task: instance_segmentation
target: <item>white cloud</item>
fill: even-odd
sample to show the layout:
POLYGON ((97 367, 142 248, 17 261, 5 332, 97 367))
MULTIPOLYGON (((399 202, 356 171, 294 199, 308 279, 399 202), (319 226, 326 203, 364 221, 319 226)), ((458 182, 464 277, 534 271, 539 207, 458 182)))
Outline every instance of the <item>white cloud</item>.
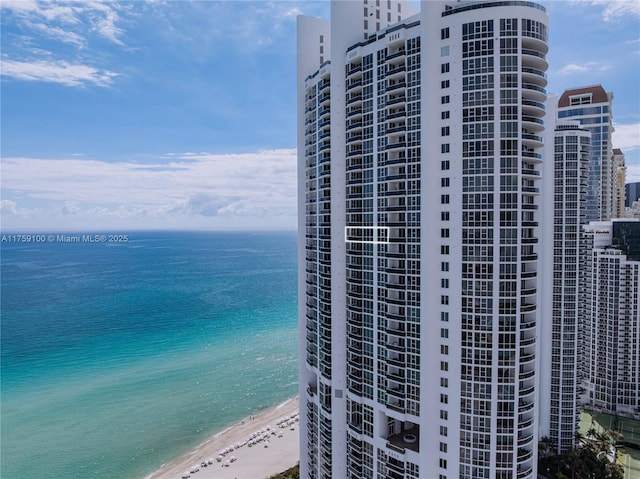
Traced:
POLYGON ((86 44, 85 40, 81 35, 64 29, 60 27, 56 27, 42 23, 30 23, 30 28, 35 31, 39 32, 51 38, 60 40, 66 43, 74 45, 79 48, 83 48, 86 44))
POLYGON ((580 73, 588 71, 588 67, 576 64, 568 64, 559 70, 558 73, 563 75, 567 74, 580 73))
POLYGON ((614 130, 612 142, 614 148, 620 148, 625 153, 635 150, 640 149, 640 123, 633 124, 614 124, 614 130))
POLYGON ((614 1, 610 0, 598 0, 590 2, 596 5, 600 5, 604 7, 602 14, 604 21, 609 22, 613 22, 630 17, 640 17, 640 3, 636 0, 618 0, 614 1))
POLYGON ((601 16, 604 22, 616 22, 631 18, 632 20, 636 17, 640 17, 640 3, 636 0, 572 0, 572 3, 576 5, 586 5, 590 6, 601 7, 601 16))
POLYGON ((60 1, 5 0, 0 5, 5 21, 19 27, 20 34, 10 35, 3 39, 2 75, 20 80, 57 83, 69 86, 80 86, 90 84, 104 87, 110 85, 119 74, 104 68, 95 67, 90 65, 103 56, 91 54, 88 49, 96 38, 100 37, 119 45, 123 45, 121 38, 125 31, 119 26, 120 18, 119 11, 129 10, 129 6, 115 2, 87 1, 60 1), (55 40, 76 47, 72 50, 56 48, 50 40, 55 40))
POLYGON ((633 164, 631 165, 626 165, 626 175, 625 182, 628 183, 640 182, 640 164, 633 164))
POLYGON ((123 42, 119 38, 125 31, 116 25, 120 17, 114 7, 118 4, 112 5, 101 2, 86 2, 84 5, 90 13, 91 20, 94 30, 98 32, 103 37, 119 45, 123 45, 123 42))
POLYGON ((37 30, 46 35, 77 46, 82 46, 86 44, 84 36, 93 31, 116 44, 123 45, 120 36, 125 32, 116 24, 121 20, 117 10, 124 7, 116 2, 84 1, 73 1, 39 2, 31 0, 8 0, 0 3, 1 8, 14 14, 24 27, 37 30), (71 31, 72 27, 76 31, 71 31))
POLYGON ((298 16, 303 14, 303 13, 301 9, 297 7, 292 7, 294 8, 289 8, 282 12, 281 11, 281 15, 283 18, 287 18, 295 20, 298 16))
POLYGON ((21 80, 57 83, 67 86, 80 86, 92 83, 98 86, 106 87, 112 84, 115 77, 121 74, 107 70, 101 70, 87 65, 77 64, 71 64, 65 61, 50 61, 46 60, 18 61, 3 58, 1 61, 1 75, 21 80))
MULTIPOLYGON (((58 224, 78 229, 94 222, 99 225, 127 226, 164 225, 161 227, 222 224, 240 226, 244 224, 266 227, 285 226, 295 228, 297 203, 297 159, 295 149, 258 151, 253 153, 219 155, 204 153, 171 154, 150 164, 123 162, 114 163, 76 158, 53 160, 33 158, 4 158, 2 164, 4 207, 9 212, 32 209, 32 222, 10 223, 6 225, 34 228, 58 224)), ((13 214, 8 214, 5 219, 11 219, 13 214)))
POLYGON ((556 72, 560 75, 568 75, 595 71, 600 72, 605 71, 610 69, 609 65, 604 64, 591 61, 583 64, 571 63, 566 65, 556 72))
POLYGON ((18 214, 17 210, 17 206, 16 202, 8 200, 4 200, 0 201, 0 213, 3 215, 16 215, 18 214))
POLYGON ((205 61, 211 61, 211 56, 218 52, 220 48, 233 48, 245 53, 252 53, 258 50, 268 49, 275 44, 285 41, 290 44, 291 35, 295 35, 295 17, 302 12, 299 2, 284 1, 261 1, 257 2, 186 2, 151 3, 144 6, 154 10, 154 18, 158 18, 163 33, 174 45, 180 43, 189 45, 191 53, 200 52, 205 61), (229 46, 229 37, 234 39, 233 46, 229 46))

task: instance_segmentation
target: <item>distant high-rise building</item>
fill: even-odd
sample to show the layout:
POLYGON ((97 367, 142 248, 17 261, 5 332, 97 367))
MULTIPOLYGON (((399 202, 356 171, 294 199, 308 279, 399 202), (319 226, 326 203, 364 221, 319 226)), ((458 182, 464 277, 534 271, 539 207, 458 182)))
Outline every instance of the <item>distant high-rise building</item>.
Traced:
POLYGON ((614 204, 613 214, 613 218, 623 218, 625 214, 626 190, 625 186, 626 180, 626 171, 625 156, 621 149, 615 148, 613 150, 613 157, 615 172, 614 204))
POLYGON ((578 120, 591 134, 592 139, 591 156, 589 160, 589 173, 586 197, 586 221, 608 221, 614 216, 615 168, 613 157, 611 138, 613 131, 611 102, 614 94, 605 91, 601 85, 590 86, 566 90, 561 96, 558 103, 558 119, 578 120))
POLYGON ((540 332, 539 279, 540 192, 545 122, 548 17, 543 6, 527 1, 421 2, 421 12, 413 14, 410 3, 370 2, 332 2, 330 23, 301 16, 298 23, 299 229, 304 235, 300 242, 301 476, 305 478, 523 479, 536 477, 540 332))
POLYGON ((543 277, 550 279, 542 284, 543 316, 552 320, 541 325, 550 329, 540 335, 551 340, 541 342, 541 355, 543 363, 540 373, 541 383, 548 385, 540 391, 540 436, 549 437, 551 448, 557 453, 566 453, 575 446, 575 435, 578 425, 577 377, 578 363, 578 328, 580 299, 579 282, 580 260, 579 253, 580 235, 585 213, 585 193, 587 182, 587 168, 590 152, 591 133, 576 122, 564 121, 556 126, 554 138, 548 142, 549 149, 545 169, 545 210, 553 213, 545 216, 544 228, 546 241, 543 245, 543 277))
POLYGON ((625 205, 627 208, 631 208, 634 201, 640 200, 640 182, 633 182, 625 184, 625 205))
POLYGON ((640 274, 640 220, 616 220, 612 222, 593 222, 584 227, 582 246, 584 260, 581 270, 581 287, 585 292, 581 314, 583 318, 581 326, 581 362, 584 366, 581 375, 583 391, 582 402, 610 413, 627 415, 640 419, 640 296, 639 292, 640 274))

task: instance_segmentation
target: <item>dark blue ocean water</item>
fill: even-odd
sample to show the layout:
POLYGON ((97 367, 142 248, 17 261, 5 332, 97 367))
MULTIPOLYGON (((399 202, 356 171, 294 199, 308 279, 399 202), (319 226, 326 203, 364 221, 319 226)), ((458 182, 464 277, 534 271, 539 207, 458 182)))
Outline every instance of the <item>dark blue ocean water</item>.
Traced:
POLYGON ((134 232, 125 243, 1 243, 1 449, 0 474, 3 479, 50 478, 140 478, 237 420, 291 397, 297 393, 296 233, 236 233, 134 232))

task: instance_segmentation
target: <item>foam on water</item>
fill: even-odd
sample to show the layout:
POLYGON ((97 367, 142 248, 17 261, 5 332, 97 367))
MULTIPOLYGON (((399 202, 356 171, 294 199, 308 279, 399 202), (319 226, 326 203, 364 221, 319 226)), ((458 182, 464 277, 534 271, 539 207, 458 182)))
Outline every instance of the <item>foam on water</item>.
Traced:
POLYGON ((2 439, 1 476, 9 478, 142 478, 168 460, 192 449, 208 436, 257 411, 279 403, 297 392, 296 254, 294 234, 267 234, 139 233, 130 246, 113 247, 97 244, 76 244, 2 247, 2 439))

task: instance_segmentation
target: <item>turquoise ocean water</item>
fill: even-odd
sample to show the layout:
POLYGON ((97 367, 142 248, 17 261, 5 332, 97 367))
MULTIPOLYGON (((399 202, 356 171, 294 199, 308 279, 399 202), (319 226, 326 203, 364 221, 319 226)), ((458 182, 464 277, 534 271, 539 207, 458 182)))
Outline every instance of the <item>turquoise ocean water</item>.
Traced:
POLYGON ((111 478, 115 479, 142 478, 175 457, 191 449, 212 434, 250 414, 283 401, 297 393, 296 249, 296 233, 221 233, 143 232, 129 234, 128 243, 3 243, 1 253, 1 447, 0 476, 5 479, 111 478))

